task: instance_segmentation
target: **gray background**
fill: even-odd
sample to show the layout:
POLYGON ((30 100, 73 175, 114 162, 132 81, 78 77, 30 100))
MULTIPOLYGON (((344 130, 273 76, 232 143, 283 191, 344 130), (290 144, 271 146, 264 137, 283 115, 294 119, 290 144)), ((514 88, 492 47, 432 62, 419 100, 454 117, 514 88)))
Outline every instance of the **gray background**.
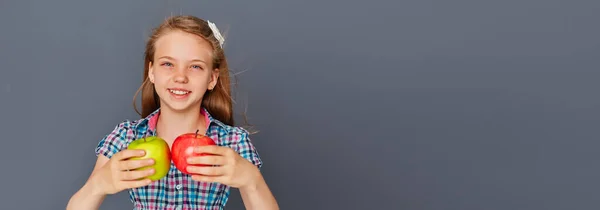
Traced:
MULTIPOLYGON (((600 2, 579 0, 520 0, 486 1, 477 0, 335 1, 312 0, 296 1, 154 1, 144 0, 64 1, 4 1, 0 1, 0 132, 2 136, 0 194, 1 209, 63 209, 70 196, 84 183, 93 167, 95 146, 120 120, 138 118, 131 106, 132 97, 141 80, 144 41, 150 30, 170 14, 190 14, 209 19, 228 32, 226 50, 235 72, 240 72, 237 93, 238 111, 247 108, 249 119, 260 131, 253 139, 265 163, 264 175, 283 209, 412 209, 427 210, 450 209, 494 210, 539 209, 599 209, 598 128, 600 124, 599 70, 600 42, 600 2)), ((127 193, 107 197, 101 209, 131 209, 127 193)), ((234 191, 227 209, 242 209, 239 193, 234 191)))

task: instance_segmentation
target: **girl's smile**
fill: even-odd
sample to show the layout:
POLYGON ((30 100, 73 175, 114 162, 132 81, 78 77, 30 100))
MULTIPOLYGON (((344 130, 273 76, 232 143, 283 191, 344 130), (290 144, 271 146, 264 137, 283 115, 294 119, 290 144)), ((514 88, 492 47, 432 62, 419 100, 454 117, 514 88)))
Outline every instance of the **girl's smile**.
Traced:
POLYGON ((178 88, 168 88, 167 91, 170 92, 171 97, 174 99, 185 99, 189 96, 192 91, 186 90, 188 89, 178 88))

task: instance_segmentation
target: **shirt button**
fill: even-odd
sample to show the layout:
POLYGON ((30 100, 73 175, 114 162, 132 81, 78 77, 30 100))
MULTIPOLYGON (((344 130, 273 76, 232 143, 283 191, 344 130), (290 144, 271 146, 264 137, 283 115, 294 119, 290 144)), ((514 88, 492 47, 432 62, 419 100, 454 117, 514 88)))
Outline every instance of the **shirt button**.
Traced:
POLYGON ((176 189, 179 190, 180 190, 182 186, 180 185, 176 185, 176 189))

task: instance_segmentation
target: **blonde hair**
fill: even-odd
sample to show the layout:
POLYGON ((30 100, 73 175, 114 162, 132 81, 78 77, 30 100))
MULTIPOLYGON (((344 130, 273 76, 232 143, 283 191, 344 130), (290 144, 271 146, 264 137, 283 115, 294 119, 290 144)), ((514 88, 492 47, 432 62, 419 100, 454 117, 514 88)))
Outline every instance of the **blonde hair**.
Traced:
POLYGON ((144 65, 143 82, 136 92, 133 99, 133 105, 136 112, 143 118, 144 118, 160 107, 159 98, 154 88, 154 85, 150 82, 148 77, 149 71, 149 63, 154 61, 155 47, 156 41, 163 35, 174 30, 178 30, 199 36, 210 43, 213 48, 213 69, 218 68, 220 71, 217 83, 212 91, 207 91, 203 97, 202 106, 216 119, 230 126, 234 125, 230 78, 227 62, 223 50, 208 24, 208 22, 194 16, 182 15, 167 18, 163 23, 153 30, 151 35, 146 44, 144 65), (137 96, 141 90, 141 112, 137 109, 136 102, 137 96))

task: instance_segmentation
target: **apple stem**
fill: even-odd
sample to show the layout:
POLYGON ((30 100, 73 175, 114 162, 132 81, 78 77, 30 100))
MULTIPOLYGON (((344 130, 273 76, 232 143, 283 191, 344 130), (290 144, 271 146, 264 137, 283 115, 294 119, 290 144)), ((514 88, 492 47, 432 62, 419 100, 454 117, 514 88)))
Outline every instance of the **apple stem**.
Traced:
POLYGON ((195 134, 196 139, 197 138, 199 130, 198 128, 195 134))

